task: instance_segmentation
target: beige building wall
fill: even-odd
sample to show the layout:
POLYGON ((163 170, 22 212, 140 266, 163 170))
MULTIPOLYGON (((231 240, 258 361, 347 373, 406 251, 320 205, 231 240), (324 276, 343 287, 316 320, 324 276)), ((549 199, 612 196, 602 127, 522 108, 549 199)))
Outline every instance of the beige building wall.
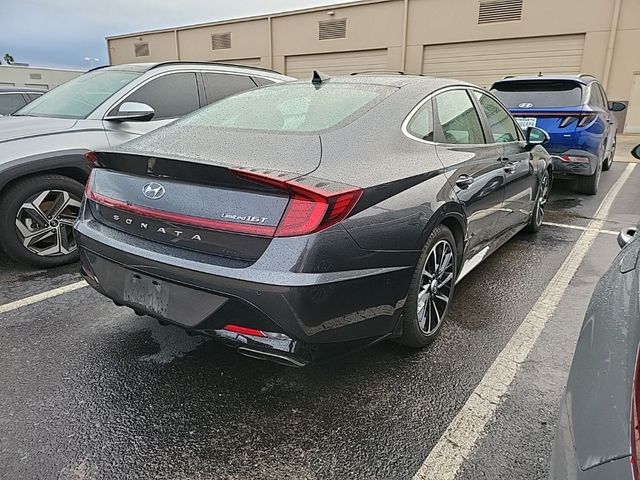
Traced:
MULTIPOLYGON (((484 84, 508 74, 578 72, 591 73, 603 81, 611 100, 630 101, 633 71, 640 71, 640 0, 523 0, 521 20, 479 24, 479 6, 482 0, 367 0, 363 1, 229 21, 181 27, 172 29, 107 38, 111 64, 167 60, 210 60, 257 65, 300 76, 314 64, 328 73, 347 73, 352 63, 353 71, 370 69, 401 70, 410 73, 449 73, 484 84), (346 38, 319 40, 319 21, 346 19, 346 38), (213 50, 211 35, 226 33, 231 34, 231 48, 213 50), (135 43, 149 43, 149 56, 135 57, 135 43), (486 65, 485 71, 479 73, 477 64, 486 65)), ((640 109, 634 102, 629 108, 640 109)))
POLYGON ((0 65, 0 86, 30 87, 48 90, 53 88, 67 81, 80 75, 85 72, 77 70, 70 70, 41 68, 6 65, 0 65))

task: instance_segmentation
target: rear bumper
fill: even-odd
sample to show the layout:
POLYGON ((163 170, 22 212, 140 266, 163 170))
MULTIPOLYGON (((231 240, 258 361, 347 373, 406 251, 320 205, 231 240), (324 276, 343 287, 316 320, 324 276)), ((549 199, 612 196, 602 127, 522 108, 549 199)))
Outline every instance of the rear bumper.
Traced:
POLYGON ((589 176, 595 173, 600 161, 597 155, 583 150, 575 149, 571 149, 562 151, 558 151, 553 149, 547 149, 552 156, 554 171, 554 176, 565 176, 572 175, 589 176), (580 157, 587 160, 584 162, 578 162, 566 161, 562 159, 563 155, 574 157, 580 157))
MULTIPOLYGON (((413 267, 404 266, 320 273, 297 273, 286 259, 287 255, 280 255, 281 261, 267 266, 261 261, 245 268, 230 268, 195 262, 166 254, 175 247, 162 246, 118 231, 99 223, 85 212, 76 225, 76 239, 81 256, 83 275, 94 288, 117 303, 128 306, 137 311, 191 330, 214 336, 238 346, 257 341, 261 347, 296 353, 306 360, 310 359, 314 345, 353 341, 366 342, 392 335, 404 303, 413 267), (144 279, 157 280, 163 289, 164 302, 157 299, 141 301, 131 294, 135 274, 144 279), (287 335, 289 341, 275 341, 249 338, 224 331, 223 327, 229 323, 287 335)), ((312 256, 301 245, 299 263, 312 256)), ((297 249, 290 243, 279 248, 288 247, 288 254, 297 249)), ((275 239, 269 249, 278 248, 275 239)))

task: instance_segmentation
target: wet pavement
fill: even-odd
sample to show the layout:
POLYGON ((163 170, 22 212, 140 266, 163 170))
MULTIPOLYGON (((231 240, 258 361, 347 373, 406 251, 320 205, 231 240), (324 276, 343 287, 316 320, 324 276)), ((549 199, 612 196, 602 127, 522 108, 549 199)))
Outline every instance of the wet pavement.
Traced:
MULTIPOLYGON (((519 234, 459 283, 448 321, 438 340, 427 350, 411 351, 388 341, 334 362, 300 370, 246 359, 219 344, 140 317, 85 288, 0 315, 0 460, 0 478, 15 479, 352 479, 410 479, 532 307, 582 231, 546 225, 537 235, 519 234)), ((548 324, 473 455, 459 473, 459 479, 545 478, 558 405, 584 311, 596 280, 606 269, 618 250, 614 235, 601 233, 585 259, 566 296, 548 324)), ((556 182, 546 221, 575 226, 586 225, 626 164, 620 161, 602 176, 600 191, 595 197, 578 196, 571 181, 556 182)), ((77 281, 76 265, 43 273, 19 266, 0 256, 0 305, 77 281)), ((636 197, 640 187, 640 171, 637 167, 615 201, 605 227, 613 231, 640 220, 636 197)))

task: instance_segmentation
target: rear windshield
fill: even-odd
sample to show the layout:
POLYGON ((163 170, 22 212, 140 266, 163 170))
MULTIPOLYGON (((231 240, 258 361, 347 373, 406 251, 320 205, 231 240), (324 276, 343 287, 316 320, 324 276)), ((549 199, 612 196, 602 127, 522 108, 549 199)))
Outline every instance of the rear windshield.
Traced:
POLYGON ((184 118, 176 123, 182 126, 197 126, 284 132, 316 132, 330 128, 361 115, 394 90, 390 87, 368 85, 336 84, 327 83, 318 88, 309 82, 308 84, 280 84, 250 91, 223 99, 184 118))
POLYGON ((582 104, 582 89, 580 84, 572 81, 554 81, 532 80, 530 81, 515 81, 499 82, 493 85, 491 92, 495 95, 509 108, 534 108, 563 107, 576 106, 582 104))

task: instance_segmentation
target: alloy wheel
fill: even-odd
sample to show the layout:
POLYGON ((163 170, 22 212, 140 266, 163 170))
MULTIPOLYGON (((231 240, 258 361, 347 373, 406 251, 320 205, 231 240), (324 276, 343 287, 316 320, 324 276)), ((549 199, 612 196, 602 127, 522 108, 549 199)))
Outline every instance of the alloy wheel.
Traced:
POLYGON ((80 206, 80 199, 67 191, 51 189, 40 192, 28 199, 18 210, 15 220, 16 229, 22 245, 31 252, 40 256, 58 256, 67 255, 74 252, 77 248, 74 238, 72 228, 78 214, 80 206))
POLYGON ((423 270, 419 287, 417 306, 417 314, 419 327, 423 333, 429 336, 434 334, 442 323, 449 301, 453 286, 454 278, 454 257, 452 245, 446 240, 439 240, 432 248, 429 253, 423 270))
POLYGON ((541 225, 544 217, 544 211, 549 195, 549 178, 546 174, 542 177, 540 188, 540 192, 536 206, 536 222, 539 227, 541 225))

